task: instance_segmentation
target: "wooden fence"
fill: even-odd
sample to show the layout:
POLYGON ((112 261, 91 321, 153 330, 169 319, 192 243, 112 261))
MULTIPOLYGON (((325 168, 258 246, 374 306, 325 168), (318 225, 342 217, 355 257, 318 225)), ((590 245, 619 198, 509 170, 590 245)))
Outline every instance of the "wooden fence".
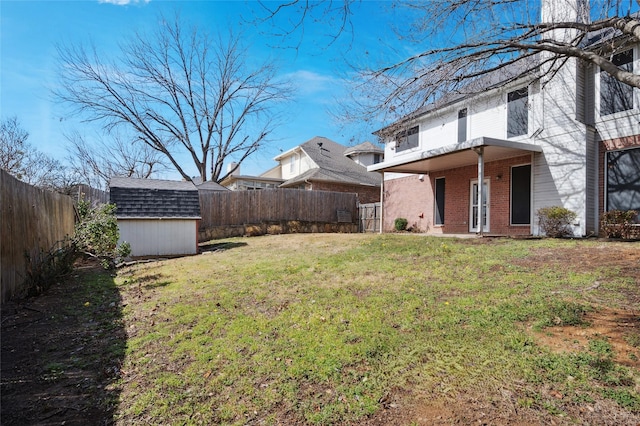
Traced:
POLYGON ((359 205, 359 224, 361 232, 380 232, 381 204, 379 201, 378 203, 374 203, 362 204, 359 205))
POLYGON ((92 207, 95 207, 104 204, 109 203, 109 198, 110 196, 108 192, 98 189, 89 186, 84 184, 80 184, 73 188, 73 192, 71 195, 75 203, 82 199, 90 202, 92 207))
POLYGON ((21 295, 24 290, 23 286, 27 277, 28 258, 33 262, 38 262, 43 252, 47 252, 65 240, 65 238, 73 235, 75 223, 74 205, 72 199, 68 196, 37 188, 18 180, 3 170, 0 170, 0 285, 1 301, 4 302, 15 296, 21 295))
POLYGON ((257 235, 269 233, 306 232, 357 232, 357 194, 348 193, 291 189, 265 189, 249 191, 204 191, 200 192, 201 217, 199 241, 205 241, 209 239, 243 235, 257 235))

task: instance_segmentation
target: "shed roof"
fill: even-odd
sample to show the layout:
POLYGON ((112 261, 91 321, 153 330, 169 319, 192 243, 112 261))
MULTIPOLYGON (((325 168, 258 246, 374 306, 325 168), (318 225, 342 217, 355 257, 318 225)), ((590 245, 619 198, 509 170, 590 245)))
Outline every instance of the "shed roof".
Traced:
POLYGON ((148 179, 126 178, 112 178, 110 182, 110 202, 116 203, 116 217, 120 219, 146 219, 151 218, 200 219, 200 207, 198 190, 192 182, 148 179))

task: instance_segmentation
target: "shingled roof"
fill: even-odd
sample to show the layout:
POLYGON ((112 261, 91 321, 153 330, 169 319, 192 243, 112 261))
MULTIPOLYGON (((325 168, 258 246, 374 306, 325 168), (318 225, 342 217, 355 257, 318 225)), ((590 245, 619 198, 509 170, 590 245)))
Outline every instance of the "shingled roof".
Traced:
POLYGON ((368 172, 366 168, 358 164, 349 158, 345 156, 345 152, 348 148, 329 139, 317 136, 299 146, 305 153, 317 166, 317 168, 313 168, 298 176, 284 182, 281 186, 285 187, 311 180, 349 184, 373 186, 380 186, 381 182, 381 175, 373 172, 368 172))
POLYGON ((116 218, 163 218, 200 219, 200 210, 198 190, 193 182, 149 179, 125 178, 111 178, 110 183, 110 202, 115 203, 117 208, 116 213, 116 218))
POLYGON ((360 154, 370 153, 379 154, 384 154, 384 150, 370 142, 367 141, 362 143, 355 146, 350 147, 345 150, 343 155, 349 157, 353 155, 360 154))

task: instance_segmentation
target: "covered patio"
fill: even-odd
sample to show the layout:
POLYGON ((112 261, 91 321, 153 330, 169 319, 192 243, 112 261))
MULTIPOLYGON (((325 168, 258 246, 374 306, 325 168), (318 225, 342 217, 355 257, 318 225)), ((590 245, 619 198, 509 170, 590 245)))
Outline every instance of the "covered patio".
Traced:
MULTIPOLYGON (((398 158, 373 165, 368 167, 369 171, 401 173, 407 173, 419 175, 420 180, 424 179, 424 175, 429 175, 437 172, 476 165, 477 171, 477 182, 485 182, 485 164, 516 157, 542 152, 542 148, 538 145, 486 137, 480 137, 430 150, 411 152, 398 158)), ((474 199, 478 206, 484 206, 487 201, 483 199, 486 195, 481 189, 482 185, 476 185, 474 199)), ((478 223, 484 223, 484 209, 480 208, 476 210, 478 223)), ((478 225, 478 235, 483 235, 485 229, 478 225)), ((385 192, 383 179, 383 187, 381 191, 382 197, 385 192)), ((382 216, 384 216, 384 203, 382 216)))

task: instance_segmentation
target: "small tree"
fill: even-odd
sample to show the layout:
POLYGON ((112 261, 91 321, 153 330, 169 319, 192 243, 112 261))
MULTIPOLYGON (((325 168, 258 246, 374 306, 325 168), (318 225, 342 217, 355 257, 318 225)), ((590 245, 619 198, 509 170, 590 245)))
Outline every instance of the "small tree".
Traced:
POLYGON ((547 236, 555 238, 567 237, 573 235, 571 224, 577 216, 575 212, 560 206, 552 206, 539 209, 537 212, 540 228, 547 236))
POLYGON ((81 199, 78 204, 78 213, 81 220, 76 227, 75 234, 73 240, 77 251, 99 259, 105 268, 113 267, 116 259, 127 257, 131 251, 130 245, 126 242, 118 245, 119 236, 119 232, 115 215, 116 208, 115 204, 105 204, 92 208, 90 202, 81 199))

